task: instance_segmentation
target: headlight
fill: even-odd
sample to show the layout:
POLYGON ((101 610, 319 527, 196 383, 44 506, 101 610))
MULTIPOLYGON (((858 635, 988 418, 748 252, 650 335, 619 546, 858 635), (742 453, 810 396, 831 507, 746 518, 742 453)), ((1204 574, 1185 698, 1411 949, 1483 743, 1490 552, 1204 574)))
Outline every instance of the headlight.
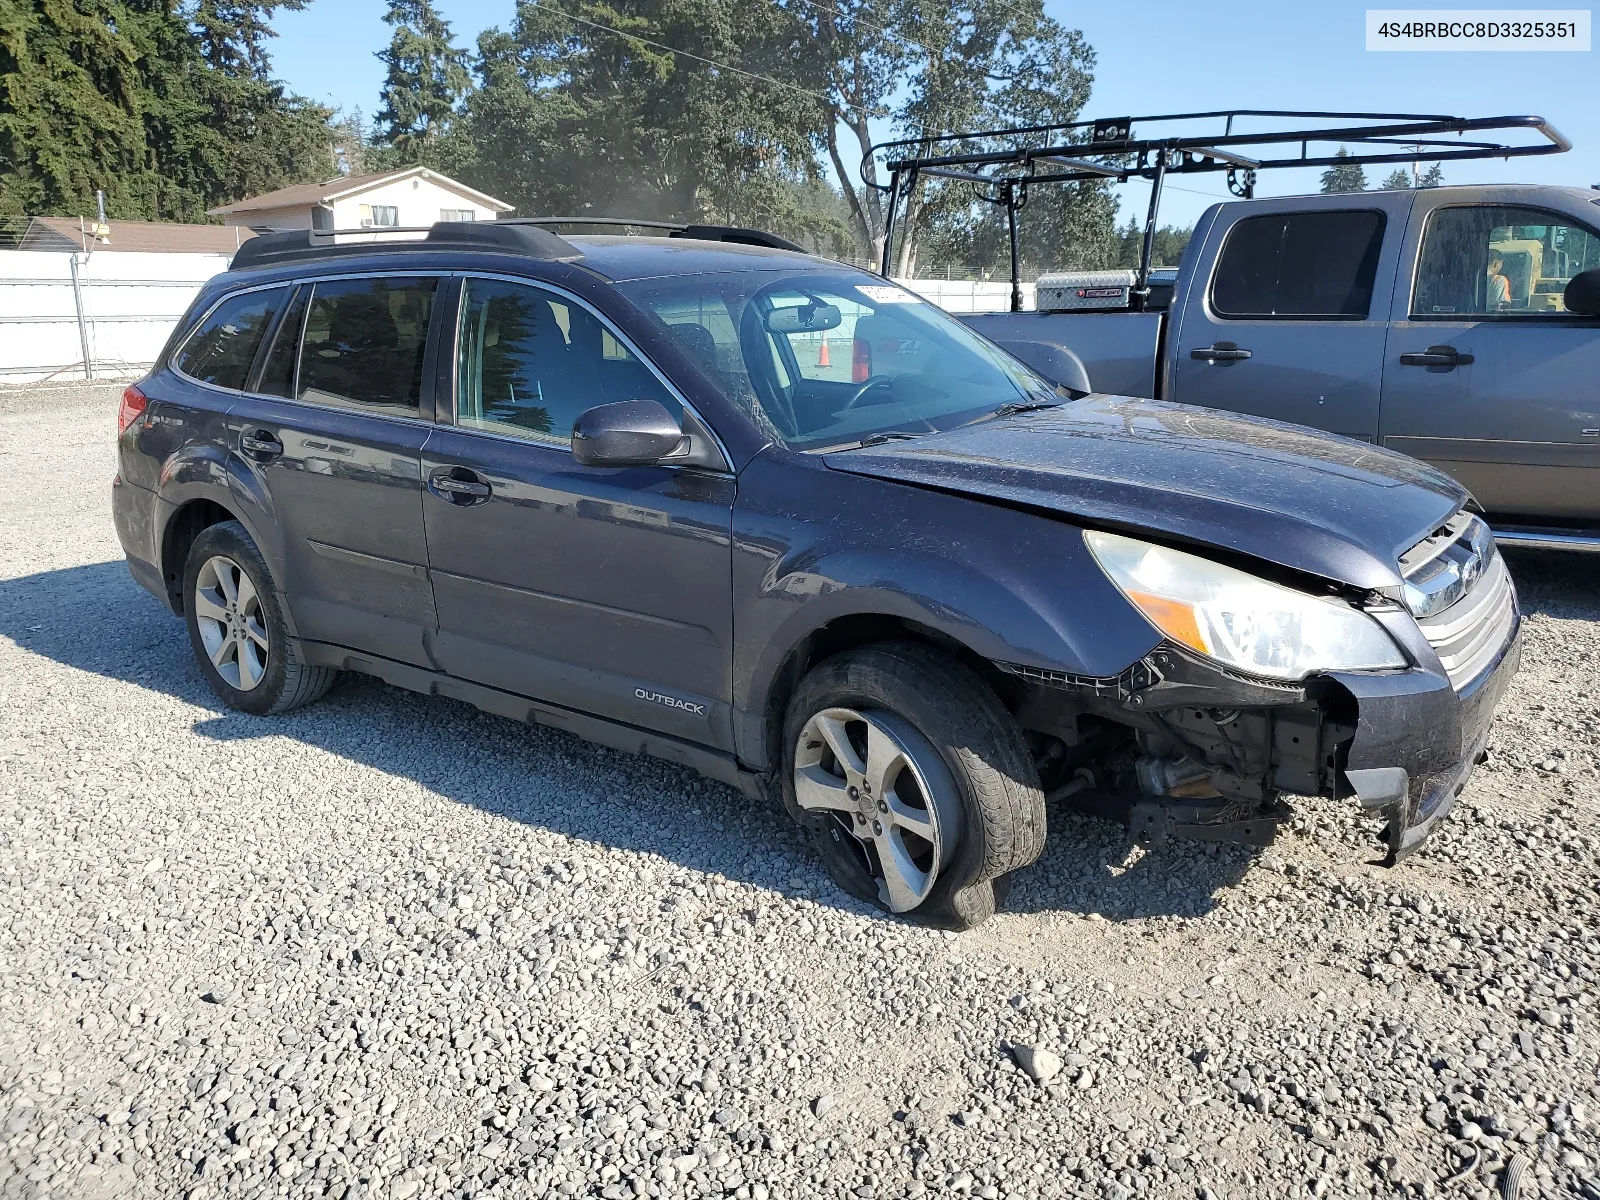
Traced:
POLYGON ((1261 676, 1297 681, 1316 671, 1396 669, 1407 665, 1407 659, 1377 621, 1340 600, 1306 594, 1190 554, 1112 534, 1086 530, 1085 540, 1101 567, 1139 611, 1167 637, 1227 665, 1261 676))

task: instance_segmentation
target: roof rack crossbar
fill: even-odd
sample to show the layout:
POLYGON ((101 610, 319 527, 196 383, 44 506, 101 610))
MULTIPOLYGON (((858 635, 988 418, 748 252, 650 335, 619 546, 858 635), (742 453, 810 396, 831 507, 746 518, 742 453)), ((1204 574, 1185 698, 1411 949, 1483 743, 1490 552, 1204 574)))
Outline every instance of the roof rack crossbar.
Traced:
POLYGON ((1435 114, 1371 113, 1241 109, 1122 118, 919 136, 875 144, 862 157, 862 182, 887 195, 880 270, 887 275, 892 260, 897 214, 922 175, 1009 190, 1039 184, 1142 178, 1151 181, 1151 197, 1133 301, 1137 308, 1147 296, 1154 230, 1163 183, 1169 175, 1227 172, 1230 192, 1252 196, 1258 171, 1285 168, 1403 164, 1523 157, 1567 152, 1573 144, 1540 115, 1515 115, 1469 118, 1435 114), (1223 120, 1223 134, 1161 129, 1190 121, 1223 120), (1243 117, 1295 123, 1298 127, 1241 131, 1237 122, 1243 117), (1524 131, 1527 136, 1496 141, 1465 137, 1491 131, 1524 131), (1268 157, 1260 148, 1297 145, 1298 157, 1268 157), (889 180, 882 184, 868 167, 881 156, 889 180), (1338 145, 1340 153, 1315 153, 1324 145, 1338 145), (1134 137, 1153 125, 1161 136, 1134 137))
POLYGON ((588 225, 606 227, 625 227, 666 230, 669 237, 750 245, 805 253, 804 247, 776 234, 753 228, 642 218, 581 216, 546 216, 515 219, 516 223, 538 226, 563 225, 588 225))
POLYGON ((289 231, 263 234, 247 241, 235 252, 229 270, 242 270, 303 260, 375 253, 412 253, 448 249, 519 255, 549 261, 571 260, 583 257, 580 249, 553 233, 508 221, 460 222, 439 222, 431 226, 391 226, 289 231))

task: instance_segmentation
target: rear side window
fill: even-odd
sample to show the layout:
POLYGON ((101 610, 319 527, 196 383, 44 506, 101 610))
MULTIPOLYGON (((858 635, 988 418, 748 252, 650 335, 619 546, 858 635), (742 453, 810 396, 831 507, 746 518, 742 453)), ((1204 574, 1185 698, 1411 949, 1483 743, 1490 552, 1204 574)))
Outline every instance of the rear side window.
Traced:
POLYGON ((265 332, 287 295, 287 287, 246 293, 224 300, 205 318, 184 343, 174 359, 174 366, 182 373, 201 382, 232 390, 243 388, 265 332))
POLYGON ((1382 213, 1369 211, 1332 211, 1279 214, 1243 219, 1230 231, 1212 280, 1211 306, 1218 317, 1242 319, 1365 319, 1369 314, 1386 219, 1382 213))
POLYGON ((439 281, 435 278, 396 277, 337 280, 315 283, 304 324, 297 382, 299 400, 394 415, 419 416, 423 363, 432 306, 439 281))

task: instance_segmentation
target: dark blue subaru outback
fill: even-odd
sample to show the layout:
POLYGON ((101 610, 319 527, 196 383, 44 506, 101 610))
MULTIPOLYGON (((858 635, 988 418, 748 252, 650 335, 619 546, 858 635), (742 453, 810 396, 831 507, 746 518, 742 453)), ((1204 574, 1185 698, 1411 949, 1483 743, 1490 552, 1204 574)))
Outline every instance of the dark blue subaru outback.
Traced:
POLYGON ((1044 845, 1047 798, 1121 816, 1141 842, 1176 836, 1265 844, 1287 813, 1284 793, 1343 797, 1383 818, 1390 862, 1416 847, 1448 812, 1482 749, 1495 704, 1517 662, 1519 608, 1507 571, 1463 490, 1430 467, 1367 445, 1223 412, 1061 390, 933 306, 880 277, 798 253, 756 232, 694 226, 665 237, 562 237, 534 223, 441 224, 407 242, 286 233, 253 239, 198 298, 155 368, 122 399, 114 515, 134 577, 183 617, 202 671, 227 705, 265 715, 314 701, 346 670, 688 765, 750 794, 781 797, 842 887, 889 910, 953 928, 983 920, 1044 845))

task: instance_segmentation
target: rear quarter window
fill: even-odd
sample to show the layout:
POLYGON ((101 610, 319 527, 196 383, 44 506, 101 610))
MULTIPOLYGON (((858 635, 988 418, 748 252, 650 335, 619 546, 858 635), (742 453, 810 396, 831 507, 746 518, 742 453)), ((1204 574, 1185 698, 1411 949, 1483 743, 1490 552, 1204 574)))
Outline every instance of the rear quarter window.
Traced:
POLYGON ((1240 220, 1229 232, 1212 279, 1211 308, 1218 317, 1236 319, 1363 319, 1368 318, 1386 221, 1382 212, 1341 210, 1274 214, 1240 220))
POLYGON ((229 390, 243 390, 261 342, 276 313, 286 299, 288 287, 249 292, 225 299, 212 310, 185 340, 174 357, 173 364, 178 371, 198 381, 229 390))

